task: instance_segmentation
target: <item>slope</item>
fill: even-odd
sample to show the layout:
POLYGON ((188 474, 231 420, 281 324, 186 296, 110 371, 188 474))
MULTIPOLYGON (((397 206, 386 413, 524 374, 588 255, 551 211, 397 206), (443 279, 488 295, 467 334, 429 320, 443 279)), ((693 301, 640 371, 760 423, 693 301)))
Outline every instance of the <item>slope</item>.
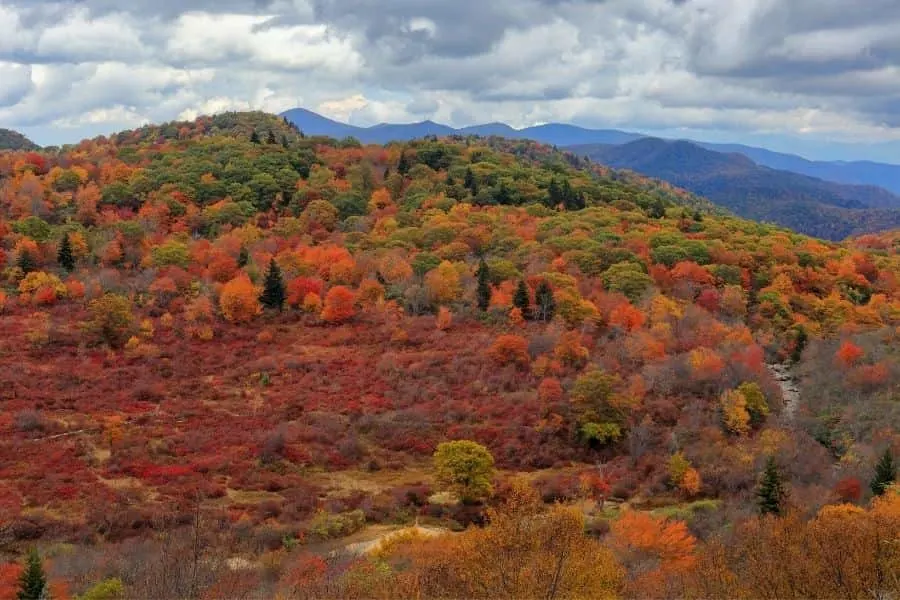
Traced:
POLYGON ((595 145, 569 147, 574 151, 612 167, 630 169, 652 177, 660 178, 704 196, 744 217, 774 222, 808 234, 829 239, 841 239, 849 235, 900 226, 900 198, 883 189, 872 186, 853 186, 833 183, 794 173, 761 167, 745 156, 710 151, 688 141, 668 141, 655 138, 645 138, 621 146, 595 145))
POLYGON ((37 150, 41 148, 36 144, 20 133, 13 130, 0 128, 0 150, 37 150))

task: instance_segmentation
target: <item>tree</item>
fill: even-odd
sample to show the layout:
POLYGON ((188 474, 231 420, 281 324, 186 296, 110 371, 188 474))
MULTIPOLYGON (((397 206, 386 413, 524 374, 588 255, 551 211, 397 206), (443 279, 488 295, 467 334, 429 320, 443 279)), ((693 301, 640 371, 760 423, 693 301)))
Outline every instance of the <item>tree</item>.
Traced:
POLYGON ((546 281, 542 281, 538 286, 535 295, 537 318, 543 321, 551 321, 556 311, 556 304, 552 289, 546 281))
POLYGON ((259 298, 260 302, 266 307, 271 309, 276 308, 281 312, 286 296, 285 286, 280 269, 273 258, 270 262, 265 278, 263 291, 259 298))
POLYGON ((761 481, 756 493, 758 500, 759 509, 762 515, 770 514, 778 516, 782 514, 785 495, 781 474, 774 457, 770 456, 767 460, 761 481))
POLYGON ((425 277, 425 283, 428 290, 430 299, 436 304, 448 304, 454 302, 459 296, 461 292, 461 287, 459 273, 451 262, 447 261, 442 261, 438 266, 427 273, 425 277))
POLYGON ((268 133, 267 140, 267 144, 273 145, 277 144, 277 140, 274 131, 270 130, 268 133))
POLYGON ((242 272, 223 286, 219 300, 220 308, 224 317, 230 322, 241 323, 249 321, 259 313, 260 309, 258 296, 255 288, 247 275, 242 272))
POLYGON ((344 286, 335 286, 330 289, 326 295, 323 309, 321 314, 321 318, 328 323, 342 323, 352 318, 355 314, 355 294, 348 288, 344 286))
POLYGON ((241 246, 239 253, 238 259, 237 260, 237 264, 238 268, 244 268, 248 264, 249 260, 249 252, 245 246, 241 246))
POLYGON ((57 260, 60 266, 64 268, 67 271, 71 272, 75 267, 75 259, 70 239, 68 233, 66 233, 63 238, 58 249, 57 260))
POLYGON ((875 476, 870 485, 871 490, 875 496, 880 496, 884 494, 888 487, 896 481, 897 468, 892 455, 891 449, 887 448, 877 464, 875 470, 875 476))
POLYGON ((131 300, 121 295, 108 293, 88 304, 91 319, 87 324, 87 329, 115 348, 121 347, 131 335, 134 329, 134 319, 131 300))
POLYGON ((486 311, 490 305, 492 293, 490 285, 490 272, 486 262, 482 259, 476 272, 477 282, 477 304, 480 310, 486 311))
POLYGON ((488 356, 495 362, 501 365, 514 364, 520 366, 527 366, 530 361, 530 356, 528 350, 528 342, 524 337, 516 335, 508 335, 500 335, 487 350, 488 356))
POLYGON ((658 219, 664 218, 666 215, 666 209, 665 204, 661 198, 657 198, 651 205, 648 211, 648 214, 651 218, 658 219))
POLYGON ((261 142, 258 133, 254 130, 251 134, 250 138, 250 142, 256 144, 260 144, 261 142))
POLYGON ((528 318, 529 314, 530 301, 528 289, 524 281, 520 279, 513 297, 513 303, 514 307, 519 309, 524 317, 528 318))
POLYGON ((32 548, 29 552, 26 561, 25 568, 21 574, 19 580, 19 590, 17 596, 17 600, 44 600, 49 599, 49 591, 46 578, 44 573, 41 559, 36 549, 32 548))
POLYGON ((463 502, 471 503, 486 498, 492 493, 492 480, 494 473, 494 460, 487 448, 473 441, 465 440, 458 440, 439 444, 433 458, 433 462, 437 480, 451 491, 457 494, 463 502))

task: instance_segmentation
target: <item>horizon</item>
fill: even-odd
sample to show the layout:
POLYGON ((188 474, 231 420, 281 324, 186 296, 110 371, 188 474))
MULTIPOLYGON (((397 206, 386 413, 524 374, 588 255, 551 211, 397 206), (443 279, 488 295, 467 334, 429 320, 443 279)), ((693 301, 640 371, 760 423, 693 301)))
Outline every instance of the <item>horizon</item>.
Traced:
POLYGON ((277 113, 299 105, 354 126, 431 120, 456 127, 500 121, 516 128, 555 122, 714 142, 740 143, 821 160, 896 162, 900 152, 900 51, 894 40, 900 21, 900 5, 892 0, 872 0, 848 13, 843 2, 807 0, 778 4, 756 0, 737 5, 716 0, 516 0, 494 5, 473 2, 338 0, 199 0, 116 3, 109 0, 9 0, 0 5, 0 15, 10 32, 0 44, 0 126, 23 132, 40 144, 57 144, 154 123, 231 110, 257 109, 277 113))
MULTIPOLYGON (((800 157, 811 161, 834 162, 871 162, 900 166, 900 159, 886 159, 872 158, 870 152, 872 145, 860 145, 848 151, 848 145, 838 146, 842 149, 823 148, 814 141, 812 147, 804 148, 801 140, 795 139, 792 146, 788 138, 733 139, 728 132, 669 130, 643 130, 636 128, 621 128, 613 126, 601 126, 593 127, 571 122, 539 122, 518 127, 502 121, 477 122, 456 125, 429 118, 414 121, 363 123, 340 119, 340 115, 331 116, 307 107, 298 106, 279 111, 269 111, 247 107, 246 111, 258 111, 280 116, 292 110, 301 110, 333 121, 342 125, 360 128, 371 128, 383 125, 414 125, 428 122, 458 130, 489 125, 501 125, 509 127, 516 131, 547 125, 571 126, 589 130, 619 131, 672 141, 680 141, 747 146, 800 157)), ((110 135, 126 130, 173 121, 191 120, 200 116, 209 116, 227 111, 187 115, 182 119, 166 119, 155 122, 148 121, 130 126, 110 129, 90 128, 62 128, 57 131, 76 131, 81 132, 62 141, 48 142, 39 135, 32 135, 28 128, 14 129, 41 146, 55 146, 74 145, 86 139, 110 135)), ((898 142, 898 153, 885 152, 885 155, 900 156, 900 142, 898 142)))

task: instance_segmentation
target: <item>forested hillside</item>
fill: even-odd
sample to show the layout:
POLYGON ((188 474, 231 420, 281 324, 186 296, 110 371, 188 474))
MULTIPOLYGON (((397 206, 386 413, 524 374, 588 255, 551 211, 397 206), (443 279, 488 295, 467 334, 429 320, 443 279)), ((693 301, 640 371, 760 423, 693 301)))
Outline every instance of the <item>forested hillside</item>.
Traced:
POLYGON ((0 150, 36 150, 40 148, 30 140, 20 133, 12 130, 0 128, 0 150))
POLYGON ((900 552, 877 541, 900 536, 900 498, 890 487, 895 472, 882 464, 899 448, 896 402, 900 371, 900 237, 892 232, 832 243, 732 216, 689 192, 528 141, 454 137, 378 146, 304 136, 284 120, 260 113, 232 113, 134 130, 49 152, 0 152, 0 552, 0 597, 14 596, 23 555, 36 545, 53 597, 427 598, 616 597, 845 597, 899 592, 900 552), (781 371, 797 384, 799 398, 786 393, 781 371))
POLYGON ((652 138, 646 138, 621 145, 596 145, 574 146, 569 150, 615 168, 629 169, 651 177, 656 177, 699 194, 743 217, 779 224, 803 233, 828 239, 839 240, 851 235, 900 227, 900 197, 879 187, 835 183, 800 174, 760 166, 742 154, 714 152, 689 141, 670 141, 652 138))

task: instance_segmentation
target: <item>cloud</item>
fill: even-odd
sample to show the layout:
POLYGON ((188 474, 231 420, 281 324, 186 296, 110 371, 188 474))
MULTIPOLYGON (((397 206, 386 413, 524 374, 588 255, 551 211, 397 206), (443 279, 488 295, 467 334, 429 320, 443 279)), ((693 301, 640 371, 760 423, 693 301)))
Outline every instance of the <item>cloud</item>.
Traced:
POLYGON ((734 132, 736 139, 764 134, 797 135, 837 141, 900 141, 900 4, 895 0, 867 0, 850 8, 845 0, 509 0, 501 3, 473 0, 134 0, 6 0, 0 7, 5 32, 0 41, 0 125, 30 129, 48 141, 71 141, 65 132, 128 126, 230 109, 282 110, 302 105, 357 124, 432 119, 458 125, 498 120, 521 126, 550 121, 573 121, 590 126, 614 126, 639 130, 682 129, 734 132))

